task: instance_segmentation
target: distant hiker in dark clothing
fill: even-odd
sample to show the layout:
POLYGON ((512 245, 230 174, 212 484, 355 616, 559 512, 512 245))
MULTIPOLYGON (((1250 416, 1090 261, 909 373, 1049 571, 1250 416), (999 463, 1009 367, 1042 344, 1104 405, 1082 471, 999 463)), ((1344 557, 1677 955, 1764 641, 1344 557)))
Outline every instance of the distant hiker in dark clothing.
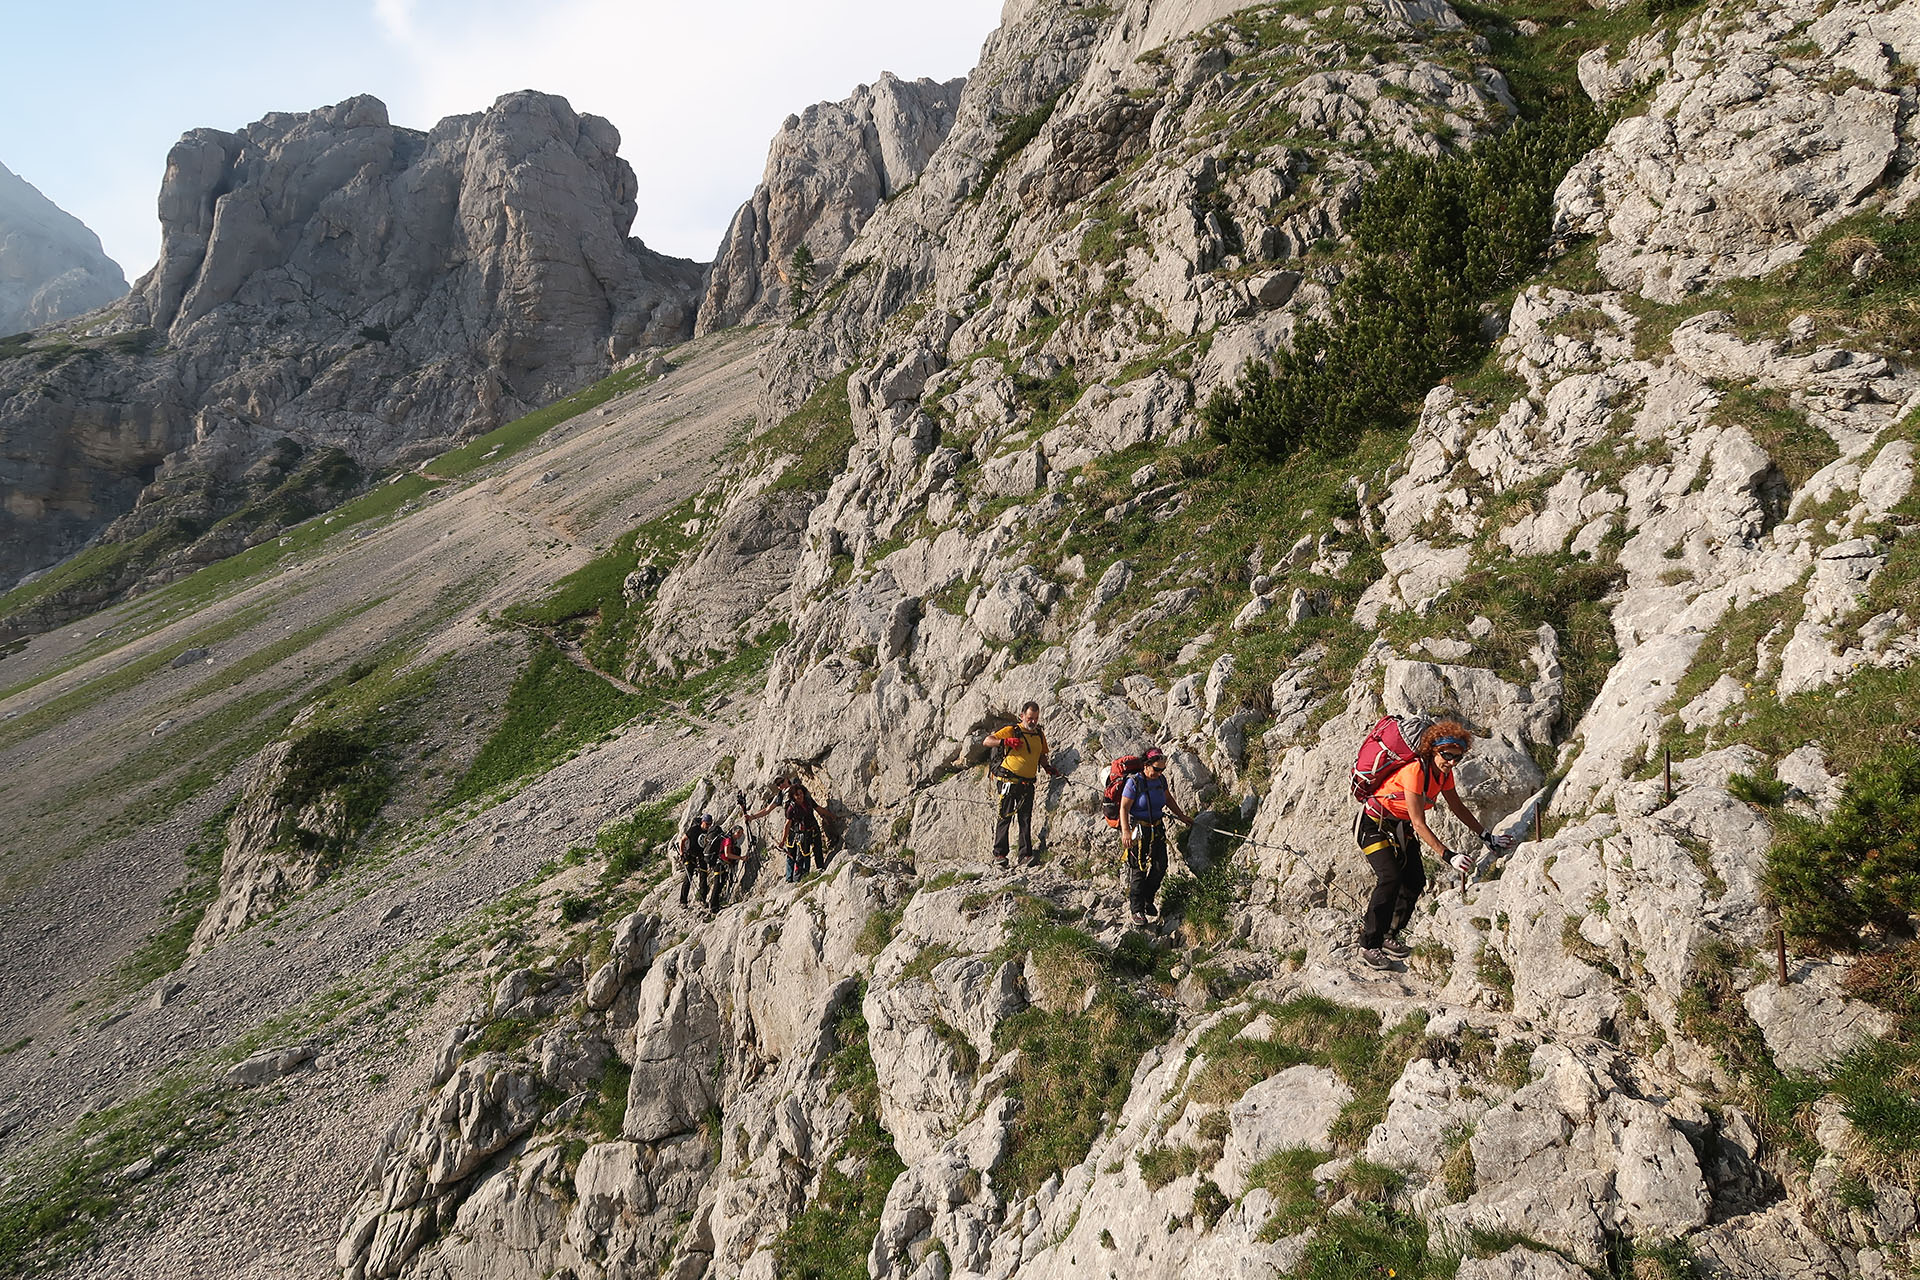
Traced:
POLYGON ((681 907, 687 907, 689 894, 695 875, 699 880, 699 895, 697 900, 704 907, 708 894, 709 843, 718 841, 719 831, 711 814, 703 814, 681 835, 680 852, 683 868, 683 879, 680 894, 681 907))
POLYGON ((1168 759, 1159 748, 1150 748, 1142 757, 1140 772, 1128 779, 1120 795, 1119 828, 1126 868, 1132 923, 1145 926, 1149 917, 1158 916, 1155 898, 1169 867, 1164 819, 1168 811, 1191 826, 1192 820, 1172 795, 1165 775, 1168 759))
POLYGON ((986 747, 1002 753, 989 768, 999 788, 999 806, 992 856, 998 867, 1006 868, 1010 850, 1010 829, 1017 819, 1019 838, 1019 858, 1022 863, 1032 861, 1032 810, 1038 773, 1043 767, 1051 777, 1061 773, 1050 761, 1047 738, 1040 728, 1040 707, 1031 700, 1022 707, 1018 723, 995 731, 983 740, 986 747))
POLYGON ((816 803, 803 783, 796 778, 775 780, 775 801, 759 813, 748 815, 749 822, 765 816, 777 808, 782 810, 785 821, 782 842, 787 852, 787 882, 796 882, 805 876, 810 860, 823 872, 827 866, 827 854, 822 823, 828 816, 827 811, 816 803))
POLYGON ((1377 879, 1365 912, 1360 933, 1361 961, 1374 969, 1387 969, 1412 953, 1400 939, 1428 882, 1421 848, 1429 849, 1439 861, 1466 875, 1478 861, 1472 854, 1450 851, 1428 825, 1427 813, 1441 797, 1454 814, 1492 848, 1511 847, 1512 838, 1490 834, 1458 796, 1453 770, 1471 747, 1473 735, 1457 720, 1441 719, 1425 729, 1416 742, 1414 758, 1394 771, 1364 804, 1355 824, 1356 841, 1377 879))

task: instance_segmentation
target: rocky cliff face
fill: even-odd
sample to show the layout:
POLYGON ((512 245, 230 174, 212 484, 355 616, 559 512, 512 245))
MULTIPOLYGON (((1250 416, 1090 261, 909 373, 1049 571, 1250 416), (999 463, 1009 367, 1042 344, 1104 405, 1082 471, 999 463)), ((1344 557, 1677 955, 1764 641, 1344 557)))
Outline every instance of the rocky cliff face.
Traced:
MULTIPOLYGON (((819 1234, 859 1221, 870 1277, 1292 1275, 1341 1255, 1415 1271, 1452 1248, 1462 1277, 1577 1276, 1633 1252, 1734 1277, 1876 1275, 1905 1255, 1914 1188, 1850 1157, 1866 1141, 1823 1102, 1814 1149, 1790 1159, 1738 1080, 1760 1060, 1814 1072, 1892 1025, 1814 957, 1766 979, 1727 967, 1767 953, 1775 918, 1760 888, 1774 831, 1735 777, 1777 775, 1809 817, 1840 794, 1828 764, 1852 731, 1805 699, 1869 671, 1906 672, 1920 648, 1910 610, 1875 585, 1914 528, 1911 414, 1920 393, 1883 315, 1802 312, 1833 282, 1887 273, 1911 172, 1905 6, 1710 12, 1583 58, 1580 77, 1595 100, 1658 85, 1559 186, 1554 222, 1581 254, 1490 317, 1497 345, 1475 378, 1433 388, 1405 445, 1315 480, 1280 472, 1252 493, 1199 442, 1198 404, 1333 304, 1358 193, 1394 160, 1500 131, 1516 106, 1488 39, 1443 4, 1350 7, 1338 29, 1273 10, 1013 6, 916 187, 878 210, 844 256, 864 266, 782 343, 769 398, 783 408, 845 367, 847 463, 820 476, 792 590, 763 585, 759 624, 726 597, 729 629, 793 620, 727 786, 797 765, 847 808, 856 861, 813 890, 785 890, 710 924, 623 923, 662 942, 650 968, 595 976, 631 1072, 624 1133, 580 1162, 564 1232, 502 1207, 538 1160, 501 1163, 452 1213, 452 1235, 405 1261, 412 1200, 370 1188, 341 1245, 349 1275, 427 1274, 516 1257, 514 1241, 540 1235, 540 1265, 614 1275, 676 1215, 689 1229, 652 1261, 682 1275, 777 1276, 813 1258, 819 1234), (1528 839, 1485 880, 1431 890, 1405 975, 1356 971, 1351 930, 1372 879, 1351 848, 1346 773, 1356 743, 1377 716, 1445 706, 1480 732, 1461 790, 1482 821, 1528 839), (1212 922, 1188 902, 1177 966, 1138 983, 1154 952, 1098 877, 1108 845, 1085 782, 1107 756, 1167 743, 1177 791, 1215 802, 1186 845, 1189 865, 1233 899, 1212 922), (1047 868, 980 877, 991 800, 947 761, 1029 696, 1043 700, 1066 781, 1047 789, 1047 868), (1710 287, 1765 278, 1769 304, 1714 305, 1710 287), (1678 742, 1671 788, 1645 763, 1678 742), (1355 1059, 1328 1046, 1351 1017, 1355 1059), (1071 1044, 1071 1081, 1046 1064, 1071 1044)), ((683 629, 735 574, 714 554, 685 558, 660 589, 683 629)), ((758 517, 766 481, 739 476, 718 526, 758 517)), ((388 1162, 424 1141, 445 1098, 388 1141, 388 1162)))
POLYGON ((193 546, 226 516, 293 479, 301 459, 336 450, 364 473, 418 458, 577 388, 638 347, 676 341, 690 332, 700 268, 653 253, 629 237, 636 183, 611 125, 546 94, 518 93, 479 114, 450 118, 426 133, 393 127, 379 101, 363 97, 310 113, 272 115, 237 133, 194 130, 171 151, 159 200, 164 240, 160 259, 126 301, 81 333, 39 336, 6 349, 0 368, 0 448, 7 491, 0 578, 44 567, 99 535, 140 553, 77 587, 67 607, 89 606, 155 571, 155 562, 203 563, 271 530, 273 519, 257 512, 198 553, 193 546))
POLYGON ((121 268, 104 254, 98 237, 78 220, 55 205, 23 179, 0 164, 0 333, 10 334, 63 321, 109 303, 127 291, 121 268))
POLYGON ((711 269, 697 324, 699 333, 787 316, 792 310, 792 282, 788 277, 794 253, 804 243, 812 256, 816 293, 830 287, 845 263, 845 251, 877 208, 913 184, 951 129, 963 79, 939 85, 929 80, 903 81, 889 73, 840 102, 818 104, 787 120, 770 147, 764 178, 751 199, 737 213, 711 269))
MULTIPOLYGON (((1539 11, 1513 22, 1439 2, 1243 9, 1229 2, 1010 5, 912 190, 880 205, 844 252, 843 289, 765 341, 766 402, 800 407, 742 437, 701 490, 514 617, 645 687, 622 742, 676 734, 635 813, 630 753, 605 746, 601 721, 549 777, 510 786, 391 838, 395 854, 475 870, 502 844, 552 862, 410 963, 464 966, 485 996, 445 1027, 418 1096, 360 1136, 366 1172, 341 1212, 334 1263, 349 1277, 1461 1277, 1578 1280, 1584 1274, 1839 1280, 1910 1272, 1915 1256, 1916 901, 1899 818, 1920 796, 1912 246, 1916 5, 1793 4, 1648 13, 1539 11), (1363 325, 1413 253, 1383 231, 1377 191, 1462 228, 1461 191, 1536 203, 1512 276, 1460 305, 1445 377, 1365 430, 1278 457, 1210 436, 1253 362, 1347 326, 1410 360, 1414 326, 1363 325), (1352 845, 1347 773, 1361 735, 1383 713, 1449 710, 1477 737, 1459 792, 1476 819, 1518 843, 1462 878, 1432 866, 1406 937, 1411 955, 1386 973, 1357 954, 1356 920, 1373 878, 1352 845), (711 915, 680 903, 671 834, 798 772, 831 804, 844 846, 825 875, 780 884, 771 843, 754 878, 711 915), (1131 925, 1095 782, 1111 757, 1165 747, 1176 794, 1199 808, 1159 918, 1131 925), (1034 865, 994 868, 985 855, 996 801, 967 768, 983 731, 1031 696, 1067 777, 1048 783, 1034 865), (1800 894, 1880 896, 1863 924, 1803 929, 1781 885, 1781 838, 1836 819, 1819 839, 1860 840, 1859 866, 1801 880, 1800 894), (1585 114, 1578 94, 1622 113, 1557 160, 1541 119, 1585 114), (1885 759, 1907 760, 1915 781, 1863 794, 1885 759), (607 824, 590 834, 567 799, 598 794, 607 824)), ((1264 407, 1323 406, 1356 387, 1316 388, 1297 362, 1264 407)), ((1451 815, 1436 827, 1454 849, 1480 845, 1451 815)))

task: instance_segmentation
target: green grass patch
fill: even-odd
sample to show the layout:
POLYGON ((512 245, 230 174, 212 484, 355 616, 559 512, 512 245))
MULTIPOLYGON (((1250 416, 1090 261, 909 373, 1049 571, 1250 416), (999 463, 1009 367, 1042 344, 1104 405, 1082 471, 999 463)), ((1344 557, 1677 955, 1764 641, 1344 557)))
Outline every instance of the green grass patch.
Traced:
POLYGON ((1790 487, 1797 492, 1817 471, 1839 458, 1839 448, 1827 433, 1810 422, 1784 392, 1742 384, 1720 386, 1721 400, 1714 412, 1714 420, 1745 428, 1764 449, 1790 487))
POLYGON ((130 1101, 87 1116, 61 1137, 43 1143, 14 1166, 18 1173, 0 1193, 0 1272, 17 1277, 52 1272, 69 1263, 97 1239, 102 1228, 147 1196, 145 1184, 118 1184, 118 1173, 163 1145, 173 1149, 165 1164, 174 1164, 196 1152, 213 1149, 225 1141, 231 1114, 208 1085, 195 1086, 176 1076, 130 1101))
POLYGON ((1008 120, 994 149, 984 164, 967 199, 976 202, 982 199, 1007 164, 1037 138, 1056 110, 1061 95, 1056 95, 1034 109, 1008 120))
POLYGON ((1121 1112, 1138 1059, 1170 1031, 1168 1016, 1140 998, 1127 981, 1138 972, 1123 956, 1106 951, 1096 940, 1060 920, 1044 900, 1022 898, 1000 955, 1031 953, 1040 980, 1035 1005, 1003 1022, 995 1032, 995 1056, 1018 1050, 1007 1092, 1019 1102, 998 1180, 1017 1196, 1033 1192, 1048 1178, 1081 1162, 1111 1117, 1121 1112), (1082 1010, 1083 994, 1091 986, 1094 1000, 1082 1010))
POLYGON ((1335 1122, 1330 1136, 1342 1150, 1357 1149, 1385 1114, 1388 1091, 1423 1044, 1424 1017, 1412 1017, 1383 1035, 1375 1013, 1346 1007, 1317 996, 1299 996, 1280 1005, 1266 1000, 1210 1029, 1190 1051, 1190 1059, 1205 1058, 1202 1068, 1186 1083, 1189 1096, 1198 1103, 1227 1106, 1239 1100, 1250 1087, 1290 1067, 1307 1063, 1332 1069, 1354 1090, 1355 1096, 1335 1122), (1271 1019, 1275 1028, 1266 1040, 1240 1036, 1246 1025, 1263 1014, 1271 1019))
POLYGON ((550 641, 538 640, 527 666, 508 695, 505 717, 451 793, 449 804, 457 804, 486 794, 528 776, 546 772, 577 749, 613 731, 645 712, 649 704, 574 666, 550 641))
MULTIPOLYGON (((605 863, 601 881, 603 889, 611 889, 647 867, 648 850, 668 843, 677 834, 675 814, 679 806, 691 795, 693 784, 659 800, 638 806, 624 818, 603 825, 596 834, 594 851, 605 863)), ((673 858, 665 850, 654 858, 649 873, 650 883, 664 878, 673 866, 673 858)))
POLYGON ((797 409, 777 425, 753 440, 753 455, 764 458, 786 455, 796 459, 769 488, 770 493, 789 491, 823 492, 844 469, 854 440, 846 374, 827 380, 797 409))

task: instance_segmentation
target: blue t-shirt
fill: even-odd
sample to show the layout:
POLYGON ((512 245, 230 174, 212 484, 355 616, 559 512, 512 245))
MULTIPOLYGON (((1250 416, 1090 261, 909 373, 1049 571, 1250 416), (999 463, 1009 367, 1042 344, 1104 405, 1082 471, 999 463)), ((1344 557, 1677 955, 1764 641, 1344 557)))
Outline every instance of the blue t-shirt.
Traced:
POLYGON ((1129 811, 1132 820, 1147 823, 1156 823, 1162 820, 1167 800, 1167 784, 1165 778, 1148 779, 1143 773, 1129 778, 1123 790, 1123 797, 1130 802, 1129 811))

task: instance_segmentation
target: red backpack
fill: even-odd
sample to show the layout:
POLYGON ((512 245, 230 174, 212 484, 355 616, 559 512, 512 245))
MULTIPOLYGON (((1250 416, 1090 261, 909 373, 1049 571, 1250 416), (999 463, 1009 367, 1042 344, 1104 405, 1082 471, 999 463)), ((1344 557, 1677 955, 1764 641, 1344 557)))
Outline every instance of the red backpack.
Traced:
POLYGON ((1109 767, 1106 783, 1102 793, 1103 798, 1102 811, 1107 825, 1117 829, 1120 824, 1120 802, 1122 792, 1129 778, 1140 774, 1144 764, 1144 755, 1129 755, 1114 759, 1109 767))
POLYGON ((1415 746, 1434 722, 1432 717, 1416 715, 1404 717, 1386 716, 1377 722, 1362 741, 1350 777, 1351 792, 1357 801, 1369 803, 1382 785, 1399 769, 1416 758, 1415 746))

